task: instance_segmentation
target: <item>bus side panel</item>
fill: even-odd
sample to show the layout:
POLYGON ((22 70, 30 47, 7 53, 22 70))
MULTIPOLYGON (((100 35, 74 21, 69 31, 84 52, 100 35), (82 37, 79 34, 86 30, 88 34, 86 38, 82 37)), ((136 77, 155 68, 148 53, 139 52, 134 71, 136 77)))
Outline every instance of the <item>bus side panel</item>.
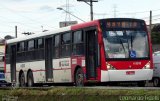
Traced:
POLYGON ((59 59, 54 59, 53 62, 53 71, 54 83, 67 83, 72 82, 71 73, 71 59, 69 58, 63 58, 59 59))
POLYGON ((43 59, 42 61, 30 62, 30 68, 28 69, 31 69, 33 74, 34 82, 35 83, 39 83, 46 82, 46 78, 45 75, 46 77, 45 72, 45 62, 43 59))
POLYGON ((16 63, 16 73, 17 71, 16 76, 17 80, 16 83, 19 84, 19 76, 21 75, 20 72, 22 71, 23 72, 25 77, 25 82, 28 82, 26 80, 27 80, 26 76, 27 78, 26 74, 27 76, 27 72, 29 65, 29 63, 16 63))
MULTIPOLYGON (((33 75, 34 83, 46 82, 45 81, 45 77, 44 79, 45 75, 45 65, 44 61, 36 61, 32 62, 28 62, 22 63, 17 63, 16 67, 17 65, 17 70, 18 74, 17 72, 18 76, 17 74, 17 79, 19 79, 19 74, 21 70, 24 72, 25 76, 25 81, 27 84, 27 73, 29 69, 32 71, 33 75)), ((19 80, 16 81, 19 82, 19 80)))

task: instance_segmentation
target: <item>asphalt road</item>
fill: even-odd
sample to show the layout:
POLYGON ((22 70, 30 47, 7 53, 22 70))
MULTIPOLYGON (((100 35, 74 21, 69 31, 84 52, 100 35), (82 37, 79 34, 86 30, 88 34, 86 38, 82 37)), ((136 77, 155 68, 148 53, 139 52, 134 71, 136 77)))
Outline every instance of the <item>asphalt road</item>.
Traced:
MULTIPOLYGON (((160 88, 160 87, 153 87, 153 84, 151 83, 146 83, 146 86, 144 87, 139 87, 135 85, 129 85, 123 84, 116 86, 111 86, 107 85, 103 86, 99 85, 100 86, 94 86, 96 85, 82 87, 82 88, 86 88, 99 89, 125 89, 123 90, 130 89, 142 89, 146 90, 144 89, 149 90, 159 90, 160 88)), ((22 87, 20 88, 29 89, 43 89, 41 90, 45 89, 44 90, 50 89, 56 87, 66 87, 71 88, 76 86, 50 86, 44 85, 46 86, 38 87, 29 87, 31 88, 26 87, 22 87)), ((21 87, 0 87, 0 90, 6 90, 19 88, 21 87)))

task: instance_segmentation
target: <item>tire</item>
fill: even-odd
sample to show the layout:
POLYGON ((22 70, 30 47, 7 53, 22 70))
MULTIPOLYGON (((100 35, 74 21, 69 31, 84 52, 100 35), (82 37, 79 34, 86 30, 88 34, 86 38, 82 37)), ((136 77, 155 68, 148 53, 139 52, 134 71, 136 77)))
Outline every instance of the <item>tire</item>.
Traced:
POLYGON ((20 86, 21 87, 25 87, 26 86, 25 82, 25 78, 24 73, 21 73, 19 80, 20 86))
POLYGON ((27 76, 27 86, 29 87, 33 87, 34 85, 33 75, 31 71, 30 71, 27 76))
POLYGON ((155 87, 159 87, 160 86, 160 82, 159 78, 154 78, 153 81, 153 86, 155 87))
POLYGON ((85 86, 84 85, 84 76, 83 72, 81 68, 79 68, 76 70, 75 77, 75 85, 79 87, 85 86))
POLYGON ((145 81, 140 81, 136 84, 140 87, 145 87, 146 83, 145 81))

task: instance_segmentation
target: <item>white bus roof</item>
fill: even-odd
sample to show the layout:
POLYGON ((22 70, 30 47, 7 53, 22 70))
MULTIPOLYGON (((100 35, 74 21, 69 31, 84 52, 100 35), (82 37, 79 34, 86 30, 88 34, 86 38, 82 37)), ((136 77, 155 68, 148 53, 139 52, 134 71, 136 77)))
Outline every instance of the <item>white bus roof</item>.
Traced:
POLYGON ((34 38, 45 36, 54 34, 64 32, 71 30, 71 26, 67 26, 69 27, 60 28, 56 30, 44 32, 31 35, 30 35, 23 37, 13 39, 7 40, 7 43, 13 43, 22 41, 34 38))

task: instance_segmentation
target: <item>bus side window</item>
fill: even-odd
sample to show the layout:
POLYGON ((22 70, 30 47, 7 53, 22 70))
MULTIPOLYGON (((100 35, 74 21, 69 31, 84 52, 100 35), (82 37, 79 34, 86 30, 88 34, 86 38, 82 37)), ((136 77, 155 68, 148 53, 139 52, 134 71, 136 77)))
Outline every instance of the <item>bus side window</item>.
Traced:
POLYGON ((54 50, 53 48, 54 52, 53 57, 56 58, 60 57, 59 56, 59 51, 60 39, 60 35, 56 35, 54 38, 54 50))
POLYGON ((20 45, 20 51, 24 51, 25 47, 24 46, 24 42, 21 42, 20 45))
POLYGON ((20 52, 20 43, 18 43, 17 46, 17 52, 20 52))
POLYGON ((29 42, 28 40, 28 49, 27 50, 29 51, 34 49, 35 45, 35 41, 34 40, 30 40, 29 42))
POLYGON ((62 33, 61 47, 61 55, 59 55, 63 57, 70 56, 71 50, 71 44, 70 46, 71 42, 71 33, 64 33, 63 35, 62 33))
POLYGON ((43 48, 44 48, 44 41, 41 37, 41 39, 38 39, 38 49, 43 48))
MULTIPOLYGON (((25 54, 24 50, 25 52, 25 48, 24 44, 25 46, 24 42, 20 42, 18 43, 17 44, 17 58, 16 56, 17 62, 22 61, 24 61, 26 59, 25 54)), ((12 53, 11 52, 11 54, 12 54, 12 53)))
POLYGON ((71 54, 76 55, 80 55, 84 54, 84 36, 82 31, 77 31, 73 33, 73 46, 72 51, 73 53, 71 54))
POLYGON ((40 38, 36 40, 35 47, 35 55, 36 59, 40 60, 38 59, 44 59, 44 39, 42 38, 40 38))

